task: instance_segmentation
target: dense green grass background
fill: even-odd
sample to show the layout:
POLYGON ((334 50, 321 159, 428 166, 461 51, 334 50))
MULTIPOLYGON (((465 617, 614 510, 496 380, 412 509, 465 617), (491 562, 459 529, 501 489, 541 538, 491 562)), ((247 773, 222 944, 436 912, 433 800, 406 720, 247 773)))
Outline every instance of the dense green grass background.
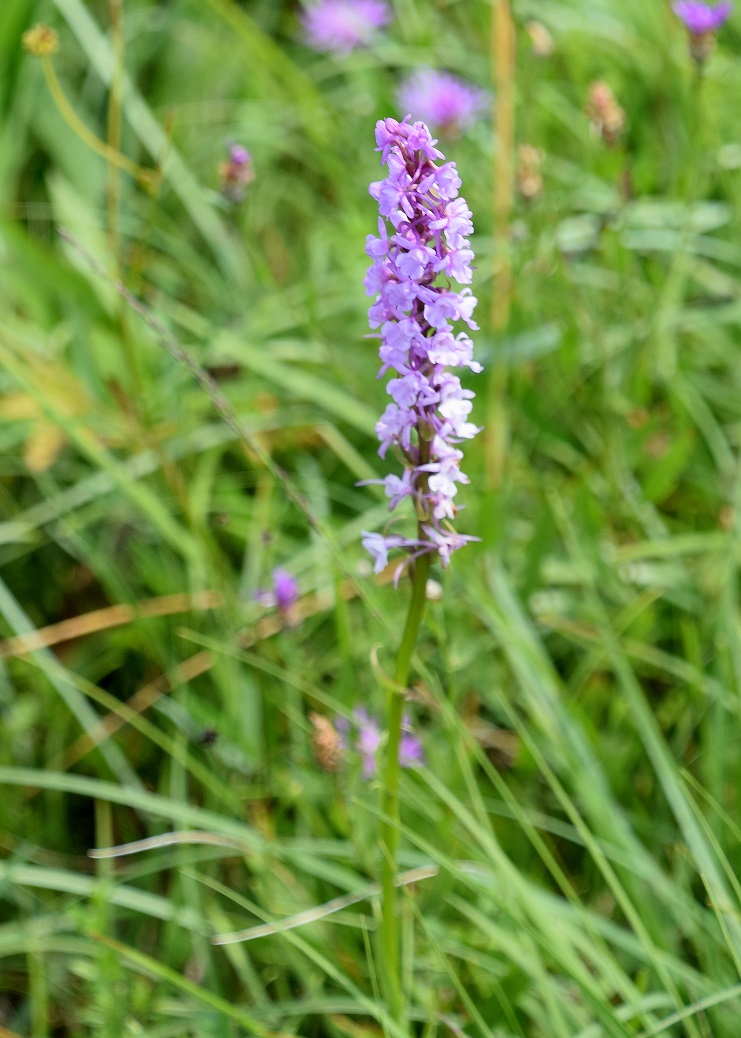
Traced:
MULTIPOLYGON (((378 788, 361 780, 357 759, 333 776, 312 759, 310 710, 334 717, 384 706, 371 655, 390 670, 409 591, 369 578, 358 532, 384 525, 384 501, 355 482, 390 470, 377 458, 373 424, 386 399, 366 321, 364 238, 377 224, 366 184, 379 176, 373 120, 395 113, 399 77, 423 63, 447 68, 491 88, 490 5, 482 0, 394 0, 394 26, 373 48, 336 61, 302 46, 295 4, 278 0, 124 0, 123 81, 105 0, 3 0, 0 20, 0 633, 7 639, 108 606, 145 603, 95 631, 3 659, 0 671, 0 1035, 77 1036, 396 1035, 377 994, 373 897, 293 931, 217 948, 211 935, 276 920, 367 888, 377 877, 378 788), (122 84, 122 152, 164 175, 154 195, 111 169, 70 130, 19 37, 39 18, 59 29, 61 48, 54 62, 64 92, 87 129, 107 139, 110 82, 122 84), (241 440, 149 326, 56 233, 64 227, 114 279, 117 275, 218 382, 248 434, 241 440), (305 619, 282 631, 253 600, 278 563, 299 576, 305 619), (239 207, 221 200, 216 170, 230 138, 251 149, 257 177, 239 207), (224 843, 159 845, 131 858, 91 861, 86 850, 181 830, 215 834, 224 843), (162 594, 199 596, 173 615, 148 617, 146 602, 162 594), (111 714, 124 723, 104 739, 97 720, 111 714)), ((487 116, 445 150, 457 161, 477 227, 478 355, 488 370, 471 381, 480 423, 503 402, 508 439, 503 485, 487 487, 484 434, 468 450, 460 530, 484 539, 457 555, 419 641, 414 718, 429 766, 402 776, 402 867, 438 865, 439 873, 404 889, 404 963, 418 1034, 550 1038, 653 1035, 736 1038, 741 1031, 739 491, 741 266, 741 39, 733 19, 701 78, 693 71, 683 30, 663 0, 523 0, 517 4, 517 138, 545 152, 543 196, 513 211, 511 321, 503 334, 492 332, 492 130, 487 116), (595 137, 583 112, 590 81, 608 81, 627 114, 627 132, 615 149, 595 137), (554 34, 554 54, 535 58, 523 26, 535 16, 554 34)))

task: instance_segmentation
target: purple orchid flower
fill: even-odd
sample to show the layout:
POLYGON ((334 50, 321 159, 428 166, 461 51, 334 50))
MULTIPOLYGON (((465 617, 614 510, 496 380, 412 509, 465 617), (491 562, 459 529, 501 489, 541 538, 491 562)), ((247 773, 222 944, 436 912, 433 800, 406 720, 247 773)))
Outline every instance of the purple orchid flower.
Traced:
POLYGON ((459 468, 463 455, 457 445, 477 435, 478 427, 470 421, 474 392, 463 388, 459 378, 446 368, 466 367, 477 373, 483 369, 473 358, 473 344, 466 330, 456 332, 453 322, 462 321, 472 330, 478 330, 472 316, 477 301, 468 287, 453 291, 450 281, 466 286, 471 282, 473 253, 467 240, 473 229, 471 213, 459 192, 461 182, 454 163, 446 162, 424 122, 409 123, 407 116, 401 123, 391 118, 377 122, 376 140, 388 178, 370 185, 370 194, 380 203, 379 237, 367 236, 366 251, 373 261, 364 281, 367 294, 376 297, 368 312, 371 328, 380 328, 380 376, 390 369, 397 375, 386 385, 391 401, 376 426, 382 458, 392 446, 406 462, 403 477, 388 476, 382 481, 392 509, 403 499, 411 496, 419 522, 417 539, 363 531, 363 544, 373 558, 376 574, 386 567, 389 550, 406 550, 408 559, 397 569, 397 578, 408 561, 426 552, 437 553, 443 566, 447 566, 452 551, 475 539, 455 533, 448 523, 458 513, 454 501, 459 485, 470 482, 459 468))

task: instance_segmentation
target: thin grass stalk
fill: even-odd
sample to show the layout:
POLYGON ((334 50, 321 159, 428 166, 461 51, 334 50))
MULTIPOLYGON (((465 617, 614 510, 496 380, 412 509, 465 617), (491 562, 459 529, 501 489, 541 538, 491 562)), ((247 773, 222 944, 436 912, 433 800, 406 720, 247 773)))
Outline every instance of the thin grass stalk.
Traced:
MULTIPOLYGON (((122 97, 124 61, 124 44, 122 0, 109 0, 109 14, 113 44, 114 64, 109 93, 108 108, 107 143, 113 153, 121 153, 122 97)), ((109 245, 116 267, 115 273, 118 278, 121 272, 120 203, 120 170, 117 164, 107 159, 107 206, 109 245)))
POLYGON ((93 151, 109 163, 126 172, 150 190, 154 190, 160 175, 155 171, 139 166, 105 142, 101 141, 84 123, 77 114, 66 96, 56 73, 52 59, 48 57, 42 57, 42 69, 52 98, 60 114, 73 132, 93 151))
MULTIPOLYGON (((109 89, 107 118, 106 199, 107 231, 113 277, 118 281, 124 279, 124 257, 120 221, 121 199, 121 165, 110 157, 121 154, 123 101, 125 71, 125 42, 123 12, 124 0, 109 0, 109 17, 111 30, 113 62, 109 89)), ((146 380, 140 352, 130 330, 125 301, 118 297, 117 323, 129 377, 125 405, 126 410, 134 419, 142 415, 142 403, 146 398, 146 380)), ((182 503, 184 498, 176 467, 163 458, 163 472, 182 503)), ((155 180, 143 180, 139 180, 154 192, 155 180)))
MULTIPOLYGON (((107 130, 108 154, 106 160, 107 174, 106 197, 107 230, 113 276, 117 281, 123 278, 123 255, 120 224, 121 185, 121 169, 118 163, 112 160, 111 155, 121 155, 122 121, 122 106, 125 59, 125 43, 123 21, 123 0, 109 0, 109 13, 112 41, 113 65, 108 99, 107 130)), ((131 376, 131 389, 126 402, 127 409, 135 414, 138 408, 137 402, 145 397, 143 376, 139 355, 127 325, 125 304, 119 297, 118 312, 118 325, 128 370, 131 376)))
MULTIPOLYGON (((494 270, 491 321, 493 336, 498 337, 507 329, 510 317, 512 289, 512 275, 510 241, 510 226, 514 197, 515 100, 515 30, 509 0, 496 0, 493 8, 491 27, 491 52, 495 90, 493 110, 494 164, 493 168, 494 270)), ((506 453, 507 427, 504 403, 507 387, 507 368, 492 359, 489 382, 487 432, 485 441, 487 485, 491 489, 497 489, 502 483, 506 453)))

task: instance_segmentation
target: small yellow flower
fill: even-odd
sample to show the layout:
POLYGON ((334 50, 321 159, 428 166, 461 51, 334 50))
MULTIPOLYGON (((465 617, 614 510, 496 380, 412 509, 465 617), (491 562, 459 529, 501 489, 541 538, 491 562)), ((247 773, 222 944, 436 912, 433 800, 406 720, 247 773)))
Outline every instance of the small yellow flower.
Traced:
POLYGON ((40 23, 25 32, 22 38, 23 45, 28 53, 36 57, 48 57, 57 51, 59 47, 59 40, 57 32, 49 26, 40 23))

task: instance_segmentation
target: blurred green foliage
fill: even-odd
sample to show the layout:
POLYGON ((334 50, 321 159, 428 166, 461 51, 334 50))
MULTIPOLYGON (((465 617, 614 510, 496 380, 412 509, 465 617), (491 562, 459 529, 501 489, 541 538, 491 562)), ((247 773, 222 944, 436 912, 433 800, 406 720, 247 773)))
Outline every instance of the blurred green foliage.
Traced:
MULTIPOLYGON (((395 109, 399 77, 422 64, 446 68, 490 89, 490 5, 482 0, 396 0, 389 34, 340 60, 303 46, 296 4, 274 0, 124 0, 121 71, 113 4, 103 0, 5 0, 0 13, 0 624, 7 639, 69 619, 77 636, 4 657, 0 666, 0 1026, 3 1034, 91 1036, 368 1035, 396 1033, 376 995, 373 898, 298 929, 219 949, 209 936, 284 917, 365 888, 377 875, 378 789, 363 783, 352 752, 340 774, 323 773, 312 755, 310 711, 333 717, 383 706, 370 659, 390 668, 409 590, 372 581, 359 545, 360 529, 383 527, 387 512, 375 488, 355 484, 390 469, 377 458, 373 424, 386 399, 367 331, 363 242, 377 221, 366 184, 379 176, 372 124, 395 109), (54 66, 64 95, 88 131, 110 142, 112 99, 121 96, 121 153, 160 176, 154 191, 94 153, 70 127, 20 37, 38 19, 60 32, 54 66), (214 377, 250 436, 244 443, 113 286, 118 277, 214 377), (300 578, 305 616, 296 628, 269 627, 254 597, 280 563, 300 578), (178 830, 210 831, 231 845, 164 845, 135 858, 91 861, 85 851, 178 830), (220 196, 217 170, 232 139, 251 149, 256 177, 238 206, 220 196), (221 604, 147 616, 151 598, 209 592, 221 604), (93 610, 140 604, 87 632, 73 623, 93 610), (62 227, 111 275, 106 282, 56 232, 62 227), (289 497, 282 475, 305 499, 314 522, 289 497), (121 723, 102 739, 101 716, 121 723)), ((404 899, 404 955, 417 1034, 561 1038, 661 1034, 736 1038, 741 1004, 740 770, 739 451, 741 444, 741 139, 735 102, 741 89, 741 42, 733 19, 700 76, 689 59, 684 31, 663 0, 522 0, 513 7, 517 29, 516 138, 543 151, 543 192, 512 212, 513 313, 504 334, 492 330, 492 131, 487 116, 445 150, 458 164, 477 227, 478 355, 489 371, 506 369, 507 470, 501 488, 486 488, 484 434, 468 449, 460 530, 483 538, 454 559, 419 646, 414 714, 429 766, 403 776, 403 867, 440 866, 404 899), (625 131, 613 148, 593 132, 584 110, 591 82, 607 81, 626 116, 625 131), (536 17, 554 37, 550 56, 534 55, 526 24, 536 17)), ((471 378, 482 423, 494 380, 471 378)))

